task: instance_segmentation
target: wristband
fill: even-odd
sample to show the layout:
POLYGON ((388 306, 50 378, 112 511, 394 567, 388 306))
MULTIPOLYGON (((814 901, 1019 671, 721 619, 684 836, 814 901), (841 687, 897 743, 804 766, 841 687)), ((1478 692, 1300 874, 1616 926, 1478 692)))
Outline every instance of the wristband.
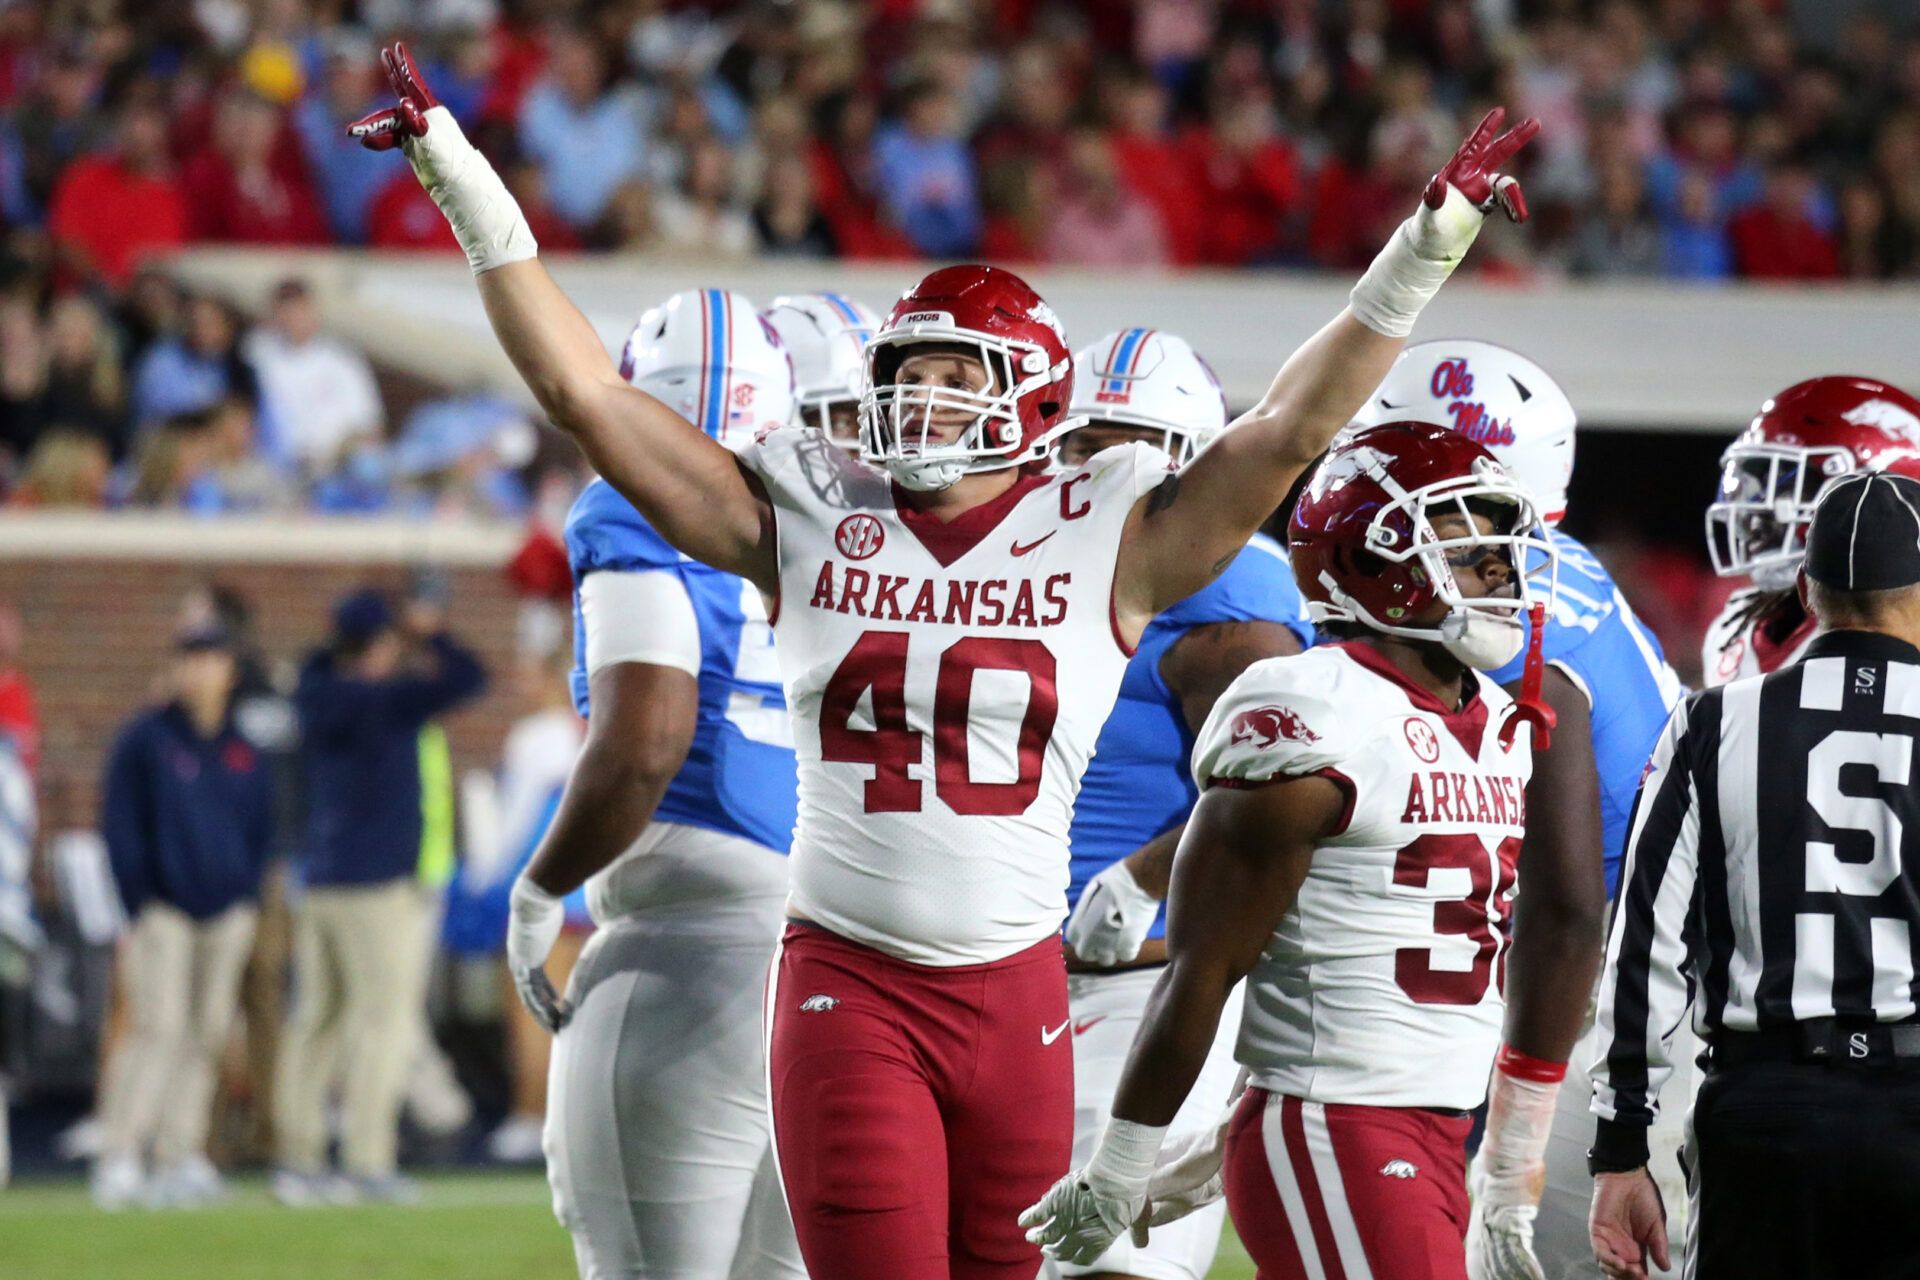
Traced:
POLYGON ((407 140, 403 147, 419 181, 447 219, 475 274, 536 256, 538 247, 521 209, 487 159, 466 138, 453 114, 441 105, 426 111, 427 132, 407 140))
POLYGON ((1556 1062, 1535 1057, 1503 1043, 1496 1056, 1495 1068, 1503 1073, 1518 1079, 1541 1084, 1554 1084, 1563 1081, 1568 1069, 1568 1062, 1556 1062))

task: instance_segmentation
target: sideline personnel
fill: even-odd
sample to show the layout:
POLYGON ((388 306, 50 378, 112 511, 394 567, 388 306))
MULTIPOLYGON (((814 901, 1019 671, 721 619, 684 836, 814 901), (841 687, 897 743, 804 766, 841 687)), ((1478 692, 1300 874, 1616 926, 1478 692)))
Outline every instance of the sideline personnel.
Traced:
POLYGON ((1920 930, 1920 883, 1907 871, 1906 834, 1920 829, 1914 750, 1920 705, 1920 481, 1873 472, 1836 483, 1816 508, 1798 588, 1820 631, 1799 663, 1697 695, 1677 710, 1654 753, 1642 788, 1599 1001, 1600 1052, 1594 1067, 1594 1111, 1601 1117, 1589 1164, 1597 1177, 1590 1227, 1595 1256, 1608 1276, 1644 1277, 1646 1258, 1668 1265, 1664 1210, 1646 1170, 1646 1133, 1669 1061, 1670 1040, 1693 989, 1696 1028, 1709 1046, 1707 1074, 1691 1117, 1687 1153, 1692 1220, 1684 1274, 1697 1280, 1860 1280, 1912 1275, 1920 1257, 1920 1027, 1916 1019, 1914 938, 1920 930))

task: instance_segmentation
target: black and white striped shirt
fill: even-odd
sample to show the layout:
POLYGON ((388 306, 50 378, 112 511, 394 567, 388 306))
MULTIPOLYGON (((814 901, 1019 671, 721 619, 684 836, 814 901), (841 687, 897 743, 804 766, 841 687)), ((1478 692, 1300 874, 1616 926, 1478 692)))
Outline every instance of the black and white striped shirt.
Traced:
POLYGON ((1751 1031, 1824 1016, 1893 1022, 1915 1014, 1916 939, 1920 939, 1920 871, 1910 871, 1904 844, 1920 835, 1920 779, 1915 773, 1920 722, 1920 649, 1885 634, 1848 631, 1820 635, 1793 666, 1696 695, 1676 709, 1643 776, 1610 934, 1598 1005, 1599 1047, 1593 1070, 1593 1109, 1602 1119, 1603 1146, 1611 1126, 1649 1126, 1659 1090, 1670 1071, 1669 1041, 1692 1001, 1695 1029, 1708 1040, 1718 1030, 1751 1031))

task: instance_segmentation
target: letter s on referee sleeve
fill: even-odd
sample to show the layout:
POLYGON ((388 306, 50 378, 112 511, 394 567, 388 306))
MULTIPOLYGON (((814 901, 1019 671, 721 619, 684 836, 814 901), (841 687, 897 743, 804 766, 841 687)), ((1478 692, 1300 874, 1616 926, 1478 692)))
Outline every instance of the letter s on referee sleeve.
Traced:
POLYGON ((1604 1121, 1643 1128, 1652 1124, 1660 1088, 1671 1070, 1669 1043, 1691 1000, 1690 962, 1683 933, 1692 905, 1697 880, 1701 803, 1689 757, 1689 731, 1698 716, 1718 714, 1719 697, 1701 694, 1677 706, 1654 750, 1635 805, 1620 889, 1611 926, 1597 1007, 1598 1032, 1591 1109, 1604 1121))
POLYGON ((685 584, 677 574, 666 570, 636 572, 603 570, 585 575, 579 586, 581 611, 585 633, 586 668, 589 675, 616 663, 642 663, 678 669, 697 679, 701 669, 701 635, 694 608, 685 584))

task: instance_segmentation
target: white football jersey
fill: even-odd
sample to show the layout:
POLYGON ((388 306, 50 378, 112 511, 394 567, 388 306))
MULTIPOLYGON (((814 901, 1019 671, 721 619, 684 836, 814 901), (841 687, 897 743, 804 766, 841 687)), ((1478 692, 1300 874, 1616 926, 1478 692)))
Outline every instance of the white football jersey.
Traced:
POLYGON ((1762 616, 1756 612, 1767 598, 1778 594, 1750 586, 1736 590, 1707 629, 1702 646, 1702 680, 1706 688, 1715 688, 1739 679, 1771 673, 1798 660, 1815 635, 1815 624, 1810 614, 1784 639, 1775 639, 1761 629, 1762 616))
POLYGON ((776 510, 780 589, 773 620, 798 764, 798 818, 791 858, 791 907, 797 915, 902 959, 934 966, 999 960, 1057 933, 1067 909, 1068 835, 1074 797, 1129 658, 1114 625, 1112 587, 1122 528, 1135 501, 1171 473, 1167 456, 1142 444, 1117 447, 1066 473, 1024 476, 1008 494, 945 523, 900 505, 889 477, 840 451, 818 430, 786 429, 768 433, 739 456, 765 486, 776 510))
POLYGON ((1478 694, 1454 712, 1400 674, 1376 649, 1356 641, 1252 665, 1218 701, 1193 750, 1195 778, 1202 787, 1258 785, 1279 776, 1329 776, 1347 793, 1348 807, 1339 829, 1316 849, 1300 891, 1249 978, 1237 1054, 1260 1086, 1315 1102, 1470 1109, 1482 1102, 1502 1028, 1506 932, 1525 817, 1525 789, 1531 774, 1531 734, 1523 730, 1503 749, 1498 733, 1513 702, 1494 682, 1475 672, 1478 694))

